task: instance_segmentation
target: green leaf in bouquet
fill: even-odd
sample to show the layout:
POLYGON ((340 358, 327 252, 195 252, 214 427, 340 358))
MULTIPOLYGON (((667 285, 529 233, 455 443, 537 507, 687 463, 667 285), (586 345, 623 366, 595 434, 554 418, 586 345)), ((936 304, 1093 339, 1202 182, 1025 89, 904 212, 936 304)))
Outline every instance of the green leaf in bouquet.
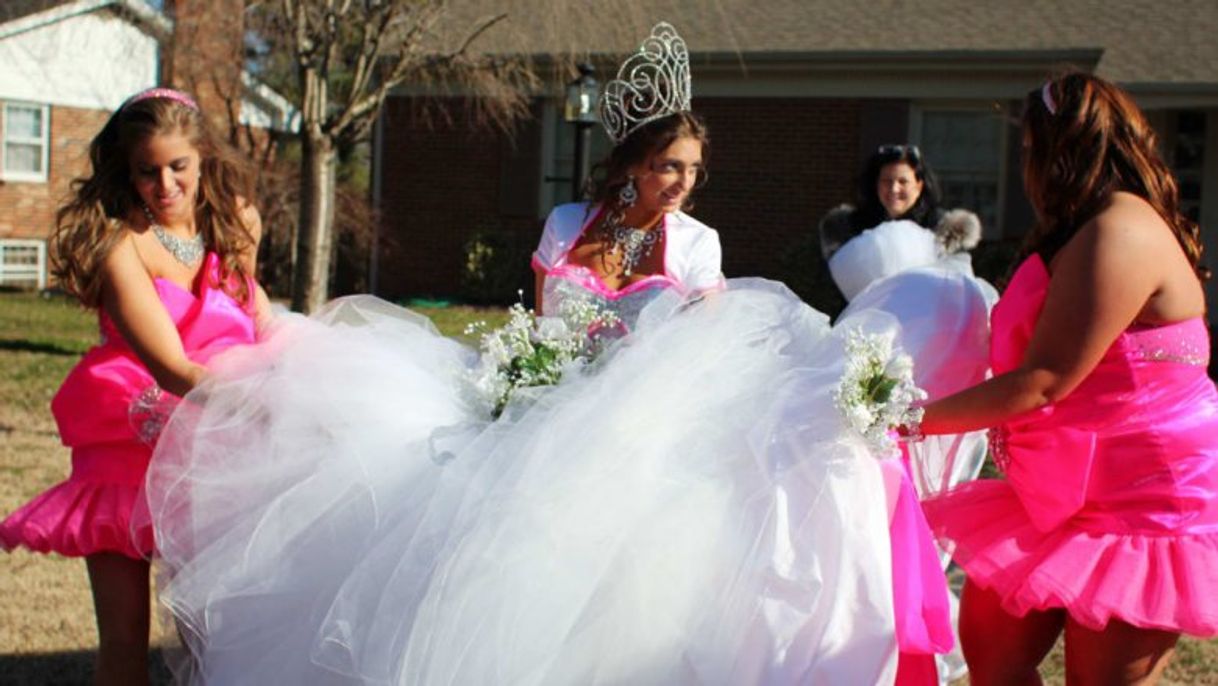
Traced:
POLYGON ((887 403, 898 383, 897 379, 886 377, 878 377, 879 383, 875 384, 875 389, 870 395, 876 403, 882 404, 887 403))

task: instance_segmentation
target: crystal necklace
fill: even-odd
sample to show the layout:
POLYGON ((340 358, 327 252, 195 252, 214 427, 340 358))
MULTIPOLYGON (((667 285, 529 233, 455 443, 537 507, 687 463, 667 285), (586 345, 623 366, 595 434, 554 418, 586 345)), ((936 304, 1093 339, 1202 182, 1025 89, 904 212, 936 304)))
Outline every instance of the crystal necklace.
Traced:
POLYGON ((612 255, 619 252, 623 255, 622 263, 624 276, 631 276, 634 268, 643 259, 650 255, 654 247, 658 243, 664 232, 663 224, 652 230, 645 230, 616 223, 612 225, 606 225, 604 229, 606 240, 612 245, 607 254, 612 255))
POLYGON ((147 221, 155 236, 164 248, 178 261, 187 266, 194 266, 201 258, 204 252, 204 239, 202 233, 198 232, 193 238, 183 239, 167 233, 163 227, 156 223, 151 210, 145 205, 143 209, 147 221))

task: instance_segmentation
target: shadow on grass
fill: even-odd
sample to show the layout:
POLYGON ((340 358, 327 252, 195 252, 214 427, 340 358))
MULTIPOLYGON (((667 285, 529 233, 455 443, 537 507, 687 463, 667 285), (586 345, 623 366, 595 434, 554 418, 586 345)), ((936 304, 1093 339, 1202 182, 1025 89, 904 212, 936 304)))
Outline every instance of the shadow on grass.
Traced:
MULTIPOLYGON (((96 651, 76 651, 70 652, 22 654, 0 654, 0 681, 7 686, 39 686, 47 684, 70 686, 88 686, 92 683, 93 667, 96 651)), ((150 650, 149 665, 149 677, 152 686, 163 686, 172 684, 172 676, 165 664, 160 649, 150 650)))
POLYGON ((38 342, 22 339, 0 339, 0 350, 5 350, 65 356, 78 356, 82 353, 79 349, 63 347, 52 343, 38 342))

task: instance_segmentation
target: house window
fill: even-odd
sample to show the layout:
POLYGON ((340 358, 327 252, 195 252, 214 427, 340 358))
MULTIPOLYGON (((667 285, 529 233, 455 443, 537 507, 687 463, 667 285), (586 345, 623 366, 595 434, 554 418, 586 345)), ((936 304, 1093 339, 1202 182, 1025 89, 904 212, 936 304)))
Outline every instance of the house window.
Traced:
POLYGON ((0 173, 5 180, 42 182, 47 180, 49 137, 49 110, 46 106, 21 103, 5 103, 3 109, 2 133, 3 137, 3 158, 0 173))
POLYGON ((46 245, 44 241, 25 239, 0 239, 0 286, 17 285, 36 288, 40 290, 46 288, 46 245))
POLYGON ((985 237, 1002 236, 1002 188, 1005 165, 1005 120, 988 107, 961 106, 953 108, 923 108, 915 111, 911 118, 912 140, 918 143, 939 181, 943 206, 947 208, 964 208, 976 212, 981 220, 985 237))

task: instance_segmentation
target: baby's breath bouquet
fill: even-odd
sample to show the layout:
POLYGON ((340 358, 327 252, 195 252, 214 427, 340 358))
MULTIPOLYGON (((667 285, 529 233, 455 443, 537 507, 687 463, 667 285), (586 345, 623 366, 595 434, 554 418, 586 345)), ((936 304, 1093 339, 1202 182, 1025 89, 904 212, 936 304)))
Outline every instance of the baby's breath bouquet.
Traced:
POLYGON ((844 373, 834 394, 834 403, 851 427, 861 433, 873 453, 880 456, 893 455, 895 444, 891 431, 899 425, 920 422, 923 411, 915 403, 926 398, 926 393, 914 384, 912 376, 913 364, 909 356, 894 349, 895 335, 891 332, 880 334, 869 334, 856 327, 846 331, 845 348, 846 357, 844 373))
POLYGON ((613 312, 601 310, 588 299, 564 298, 558 316, 538 316, 519 303, 512 306, 508 323, 498 329, 488 330, 484 321, 467 326, 466 335, 480 334, 480 355, 479 365, 468 373, 468 379, 479 399, 485 403, 495 418, 500 415, 517 389, 557 384, 565 373, 585 366, 600 354, 607 343, 608 337, 602 334, 620 329, 619 319, 613 312))

